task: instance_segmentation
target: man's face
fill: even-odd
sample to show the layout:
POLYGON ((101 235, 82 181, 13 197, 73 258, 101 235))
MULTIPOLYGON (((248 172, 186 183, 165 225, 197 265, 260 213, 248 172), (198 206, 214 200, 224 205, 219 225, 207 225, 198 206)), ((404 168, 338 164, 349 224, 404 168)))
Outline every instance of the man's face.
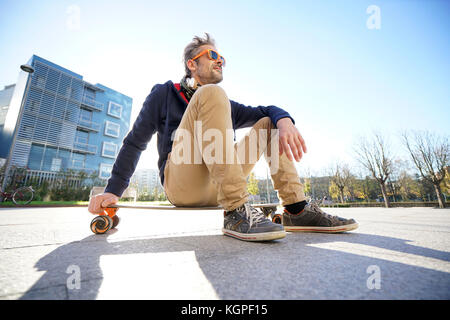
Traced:
MULTIPOLYGON (((188 66, 191 71, 192 77, 194 77, 200 85, 211 84, 217 84, 223 80, 222 67, 222 62, 219 60, 209 60, 207 52, 194 61, 188 62, 188 66)), ((199 53, 207 49, 212 49, 218 52, 214 46, 210 45, 204 45, 199 48, 198 54, 199 53)))

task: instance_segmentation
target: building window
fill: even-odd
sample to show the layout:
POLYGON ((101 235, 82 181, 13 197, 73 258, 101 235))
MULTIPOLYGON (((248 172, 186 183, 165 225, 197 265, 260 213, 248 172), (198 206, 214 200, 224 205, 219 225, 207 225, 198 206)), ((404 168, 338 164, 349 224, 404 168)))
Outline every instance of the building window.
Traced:
POLYGON ((74 88, 72 86, 70 89, 70 98, 74 100, 76 100, 81 99, 77 96, 79 95, 79 91, 78 88, 74 88))
POLYGON ((103 142, 102 152, 102 156, 104 157, 115 158, 117 153, 117 146, 115 143, 109 142, 103 142))
POLYGON ((85 87, 85 91, 84 93, 85 97, 86 97, 90 100, 95 100, 96 98, 96 93, 93 89, 85 87))
POLYGON ((72 168, 77 169, 82 169, 85 167, 85 163, 86 157, 84 154, 74 153, 72 155, 72 168))
POLYGON ((27 111, 28 111, 33 113, 38 112, 39 107, 40 103, 40 102, 35 100, 29 99, 28 102, 27 107, 27 111))
POLYGON ((58 158, 53 158, 52 160, 51 169, 49 170, 54 171, 60 171, 62 162, 62 159, 58 158))
POLYGON ((30 154, 28 159, 28 163, 27 167, 31 170, 40 170, 41 168, 41 164, 44 152, 44 146, 43 146, 32 144, 30 154))
POLYGON ((121 117, 122 110, 122 106, 121 105, 110 101, 107 113, 109 115, 120 119, 121 117))
POLYGON ((34 130, 34 127, 30 125, 24 124, 23 123, 21 130, 20 132, 19 130, 19 135, 21 138, 28 139, 32 139, 34 130))
POLYGON ((69 166, 70 168, 70 158, 71 152, 67 150, 64 150, 60 149, 58 153, 58 158, 60 161, 60 170, 66 170, 69 166))
POLYGON ((69 102, 67 106, 65 111, 64 120, 71 122, 76 123, 78 122, 79 110, 79 106, 76 105, 76 104, 69 102))
POLYGON ((57 149, 52 147, 47 146, 45 149, 44 158, 43 156, 42 170, 45 171, 52 171, 53 161, 56 157, 57 159, 57 149))
POLYGON ((100 165, 99 176, 100 178, 107 179, 111 176, 111 173, 113 166, 114 165, 110 164, 101 163, 100 165))
POLYGON ((80 120, 91 123, 92 119, 93 112, 82 108, 80 110, 80 120))
POLYGON ((44 88, 45 86, 45 79, 44 77, 40 75, 36 75, 37 79, 36 77, 36 85, 41 88, 44 88))
POLYGON ((77 130, 76 133, 75 139, 75 143, 86 145, 88 144, 89 137, 89 133, 79 130, 77 130))
POLYGON ((113 137, 115 138, 119 137, 120 133, 120 125, 116 123, 108 121, 106 121, 104 134, 107 136, 113 137))

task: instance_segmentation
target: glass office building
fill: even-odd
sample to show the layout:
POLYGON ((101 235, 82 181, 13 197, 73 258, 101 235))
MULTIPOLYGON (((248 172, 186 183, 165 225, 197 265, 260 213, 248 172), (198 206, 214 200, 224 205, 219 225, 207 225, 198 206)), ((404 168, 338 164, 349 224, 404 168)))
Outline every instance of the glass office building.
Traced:
POLYGON ((26 168, 30 171, 43 172, 58 172, 62 170, 83 170, 89 173, 98 172, 99 177, 105 179, 109 178, 113 164, 123 139, 129 130, 132 102, 132 98, 100 84, 92 84, 84 81, 82 76, 37 56, 33 55, 28 64, 35 68, 32 74, 21 72, 9 105, 0 135, 0 158, 9 158, 11 166, 26 168))

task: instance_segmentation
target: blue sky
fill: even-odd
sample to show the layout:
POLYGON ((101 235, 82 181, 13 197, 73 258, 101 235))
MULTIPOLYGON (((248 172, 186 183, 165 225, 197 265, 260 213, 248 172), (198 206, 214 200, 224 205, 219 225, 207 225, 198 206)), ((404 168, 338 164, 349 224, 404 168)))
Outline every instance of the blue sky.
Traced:
MULTIPOLYGON (((386 135, 391 142, 395 154, 401 157, 405 155, 398 143, 398 132, 408 129, 428 129, 439 134, 449 134, 450 84, 450 2, 434 0, 344 1, 133 1, 0 1, 0 88, 17 81, 19 66, 35 54, 80 74, 89 82, 103 84, 133 97, 133 121, 152 85, 170 80, 178 82, 184 70, 181 60, 183 49, 193 36, 209 32, 216 40, 218 49, 227 59, 222 85, 231 99, 249 105, 276 105, 289 111, 306 141, 309 152, 297 166, 301 173, 307 170, 320 174, 332 163, 339 160, 354 163, 352 149, 358 136, 367 135, 376 129, 386 135), (380 29, 369 29, 366 23, 370 16, 366 11, 371 4, 380 9, 380 29)), ((142 156, 139 167, 156 168, 156 153, 147 151, 142 156)), ((154 138, 147 149, 156 148, 154 138)), ((259 163, 256 173, 265 173, 259 163)))

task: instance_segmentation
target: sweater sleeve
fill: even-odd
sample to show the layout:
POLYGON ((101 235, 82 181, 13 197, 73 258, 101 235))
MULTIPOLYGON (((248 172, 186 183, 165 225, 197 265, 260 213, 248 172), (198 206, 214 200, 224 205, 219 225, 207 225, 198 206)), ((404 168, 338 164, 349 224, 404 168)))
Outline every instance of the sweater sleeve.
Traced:
POLYGON ((295 122, 288 112, 278 107, 272 105, 270 106, 260 106, 256 107, 246 106, 231 100, 230 101, 232 109, 232 113, 233 123, 234 129, 246 128, 252 126, 260 119, 264 117, 270 117, 275 127, 279 119, 289 117, 295 125, 295 122))
POLYGON ((105 192, 109 192, 121 197, 126 188, 128 187, 130 179, 135 170, 141 154, 146 148, 153 135, 157 129, 158 120, 160 117, 160 111, 164 96, 162 91, 164 91, 162 85, 155 85, 150 93, 147 97, 139 114, 131 130, 124 139, 122 146, 119 152, 112 169, 111 176, 105 189, 105 192))

